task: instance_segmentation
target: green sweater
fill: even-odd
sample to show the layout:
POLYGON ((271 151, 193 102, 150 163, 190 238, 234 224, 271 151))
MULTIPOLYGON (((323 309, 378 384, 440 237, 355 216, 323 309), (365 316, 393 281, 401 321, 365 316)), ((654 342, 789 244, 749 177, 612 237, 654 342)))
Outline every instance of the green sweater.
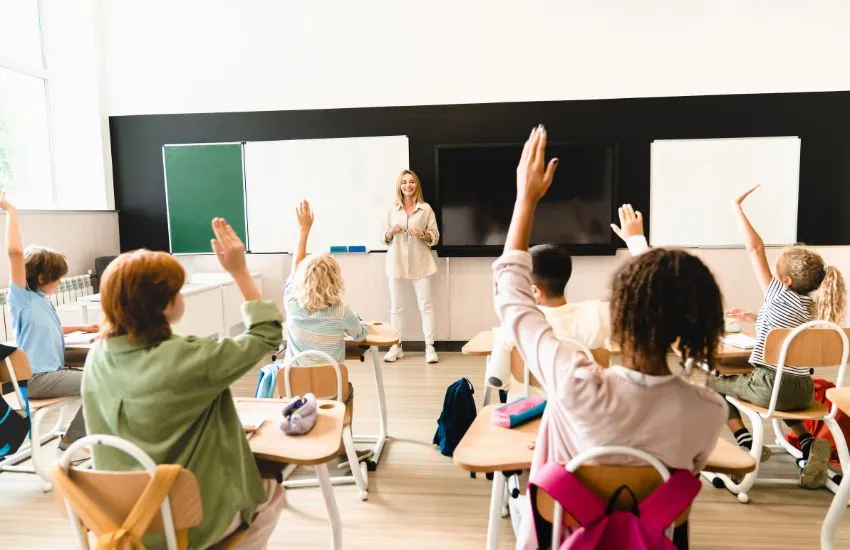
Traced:
MULTIPOLYGON (((256 301, 243 304, 242 313, 248 330, 240 336, 216 341, 201 338, 172 335, 169 339, 151 346, 133 344, 124 336, 110 337, 88 353, 82 386, 82 400, 87 433, 115 435, 135 443, 158 464, 178 464, 192 471, 198 480, 203 508, 203 522, 189 532, 190 548, 206 548, 220 540, 235 514, 240 513, 244 522, 250 523, 256 507, 267 499, 257 467, 240 423, 229 386, 252 368, 281 342, 281 315, 272 302, 256 301)), ((121 450, 97 446, 92 450, 96 470, 133 470, 141 467, 121 450)), ((145 536, 147 548, 165 548, 164 535, 145 536)))

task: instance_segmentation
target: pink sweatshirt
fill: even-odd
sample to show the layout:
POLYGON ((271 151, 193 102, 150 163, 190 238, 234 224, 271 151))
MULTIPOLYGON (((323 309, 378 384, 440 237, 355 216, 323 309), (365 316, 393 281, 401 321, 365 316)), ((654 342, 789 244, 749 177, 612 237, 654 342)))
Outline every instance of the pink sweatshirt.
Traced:
MULTIPOLYGON (((524 251, 509 251, 494 263, 495 305, 504 330, 512 335, 528 369, 545 389, 548 401, 533 455, 532 474, 544 463, 554 460, 565 462, 582 451, 601 445, 625 445, 643 450, 655 456, 670 468, 698 471, 703 467, 727 418, 725 401, 712 389, 692 384, 678 375, 650 376, 618 366, 604 369, 557 339, 541 311, 536 307, 531 292, 531 255, 524 251)), ((535 548, 530 513, 522 513, 522 527, 517 548, 535 548)), ((641 461, 628 457, 602 457, 601 462, 639 465, 641 461)))

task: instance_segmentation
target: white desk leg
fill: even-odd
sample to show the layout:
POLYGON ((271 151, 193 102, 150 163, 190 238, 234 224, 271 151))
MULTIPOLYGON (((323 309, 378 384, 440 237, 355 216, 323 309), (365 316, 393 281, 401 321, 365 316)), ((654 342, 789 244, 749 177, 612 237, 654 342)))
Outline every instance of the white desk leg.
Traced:
POLYGON ((501 526, 501 512, 505 491, 505 476, 500 472, 495 472, 493 476, 488 523, 486 549, 489 550, 498 550, 501 526))
POLYGON ((326 463, 314 466, 327 510, 332 531, 332 537, 331 550, 341 550, 342 546, 342 532, 341 521, 337 504, 335 498, 326 463))
POLYGON ((850 501, 850 476, 844 476, 833 499, 823 523, 821 535, 821 550, 833 550, 835 547, 835 539, 837 527, 841 521, 845 509, 850 501))
POLYGON ((84 326, 89 324, 88 315, 88 308, 86 304, 81 302, 77 302, 80 306, 81 318, 81 322, 84 326))
POLYGON ((354 442, 360 442, 375 443, 373 451, 373 457, 368 463, 369 470, 374 470, 379 462, 382 451, 387 439, 387 409, 381 362, 377 346, 370 347, 375 377, 379 408, 379 431, 378 435, 374 437, 366 436, 356 436, 353 438, 354 442))

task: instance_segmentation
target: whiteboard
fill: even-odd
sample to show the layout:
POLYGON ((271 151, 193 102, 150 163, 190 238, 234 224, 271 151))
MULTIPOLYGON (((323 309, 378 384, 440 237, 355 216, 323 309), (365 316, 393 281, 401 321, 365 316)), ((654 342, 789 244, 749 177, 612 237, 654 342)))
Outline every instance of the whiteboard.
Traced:
POLYGON ((797 137, 760 137, 752 138, 674 140, 656 140, 651 144, 650 237, 653 246, 738 246, 744 244, 731 207, 733 199, 758 183, 762 186, 747 198, 743 208, 766 245, 787 245, 796 243, 801 139, 797 137))
POLYGON ((297 244, 298 228, 295 211, 298 202, 305 199, 310 202, 315 218, 308 243, 308 252, 328 252, 333 245, 365 246, 367 250, 386 250, 386 245, 381 238, 383 221, 395 198, 395 185, 400 172, 409 167, 408 138, 403 136, 249 142, 245 143, 245 173, 248 246, 252 253, 293 252, 297 244))

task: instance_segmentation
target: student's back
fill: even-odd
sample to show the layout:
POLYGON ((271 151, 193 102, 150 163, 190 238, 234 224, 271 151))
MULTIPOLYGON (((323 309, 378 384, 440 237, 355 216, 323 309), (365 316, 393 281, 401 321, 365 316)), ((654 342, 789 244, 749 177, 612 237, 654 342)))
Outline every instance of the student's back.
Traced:
MULTIPOLYGON (((339 363, 345 362, 345 336, 357 341, 362 341, 366 336, 366 326, 354 312, 342 300, 344 292, 344 282, 339 264, 329 254, 306 255, 309 232, 313 222, 313 214, 307 201, 302 201, 297 208, 298 223, 301 229, 290 276, 284 285, 284 303, 286 314, 287 348, 284 361, 289 362, 298 354, 305 351, 322 351, 339 363)), ((296 361, 294 365, 309 365, 326 363, 326 359, 318 356, 304 356, 296 361)))
MULTIPOLYGON (((694 386, 670 373, 666 358, 675 341, 685 358, 711 364, 724 326, 721 293, 710 271, 699 259, 683 251, 655 249, 625 263, 613 277, 611 309, 611 341, 621 349, 622 364, 606 370, 593 364, 558 340, 531 295, 531 258, 527 250, 534 210, 552 183, 558 160, 552 160, 544 172, 546 133, 542 128, 535 128, 525 146, 517 171, 517 199, 504 253, 494 264, 494 301, 503 327, 511 332, 531 374, 544 386, 549 404, 540 425, 531 474, 545 461, 566 461, 581 451, 597 445, 629 445, 654 454, 669 467, 699 471, 712 451, 725 418, 724 400, 711 390, 694 386)), ((523 513, 517 548, 537 548, 530 514, 523 513)), ((613 459, 618 463, 631 464, 627 458, 613 459)))
MULTIPOLYGON (((246 330, 241 336, 219 340, 172 335, 170 325, 180 319, 185 304, 179 291, 186 277, 180 264, 168 254, 143 251, 124 254, 111 263, 103 277, 101 302, 106 320, 101 341, 87 356, 83 383, 83 408, 89 433, 115 435, 135 443, 158 464, 178 464, 192 471, 198 481, 204 520, 189 532, 191 548, 207 548, 244 522, 252 524, 245 538, 268 539, 262 525, 276 519, 282 502, 282 492, 263 483, 243 430, 229 388, 281 341, 281 319, 276 307, 262 298, 244 264, 244 250, 230 227, 222 221, 216 226, 218 240, 216 249, 223 266, 230 271, 245 299, 243 313, 246 330)), ((94 467, 110 470, 135 470, 140 466, 119 449, 93 447, 94 467)), ((163 536, 146 536, 146 548, 164 547, 163 536)))

